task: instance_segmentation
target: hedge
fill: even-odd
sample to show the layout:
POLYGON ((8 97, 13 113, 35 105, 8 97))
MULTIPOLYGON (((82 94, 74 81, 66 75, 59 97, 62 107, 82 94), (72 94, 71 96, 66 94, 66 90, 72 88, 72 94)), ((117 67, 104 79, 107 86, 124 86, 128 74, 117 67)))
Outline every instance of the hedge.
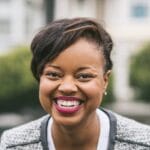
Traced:
POLYGON ((145 102, 150 102, 150 43, 143 46, 143 48, 139 50, 139 53, 138 53, 132 57, 131 61, 130 70, 130 84, 132 88, 133 86, 135 93, 135 98, 138 100, 147 101, 145 102))
POLYGON ((12 52, 6 55, 1 55, 0 58, 0 106, 0 111, 16 111, 21 109, 24 107, 29 106, 38 105, 38 90, 37 85, 35 81, 32 76, 30 69, 30 65, 31 55, 28 47, 18 46, 20 47, 15 48, 12 52))

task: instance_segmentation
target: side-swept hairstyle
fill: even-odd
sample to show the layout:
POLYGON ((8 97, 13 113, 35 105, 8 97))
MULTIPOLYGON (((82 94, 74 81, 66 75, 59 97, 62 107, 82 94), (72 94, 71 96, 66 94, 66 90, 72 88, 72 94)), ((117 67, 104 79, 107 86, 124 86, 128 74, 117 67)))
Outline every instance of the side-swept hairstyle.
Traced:
POLYGON ((37 33, 32 42, 31 45, 32 56, 31 67, 32 72, 35 78, 39 81, 40 76, 43 70, 44 65, 48 62, 51 61, 59 55, 62 51, 70 46, 74 43, 80 38, 84 38, 90 41, 95 42, 102 52, 104 56, 105 62, 104 71, 107 72, 107 71, 112 69, 112 62, 110 56, 113 45, 113 44, 112 40, 110 36, 105 30, 102 26, 101 24, 94 20, 89 18, 75 18, 71 19, 64 19, 58 20, 51 22, 38 33, 37 33))

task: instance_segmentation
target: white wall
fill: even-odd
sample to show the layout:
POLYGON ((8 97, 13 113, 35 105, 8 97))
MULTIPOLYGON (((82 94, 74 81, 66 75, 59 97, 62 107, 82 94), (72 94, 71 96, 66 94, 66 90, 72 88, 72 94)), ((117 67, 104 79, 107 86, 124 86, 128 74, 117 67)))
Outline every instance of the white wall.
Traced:
POLYGON ((96 4, 96 0, 65 0, 61 1, 59 0, 55 0, 55 7, 54 11, 55 10, 54 14, 55 14, 54 18, 57 19, 61 18, 65 18, 68 17, 66 18, 79 17, 93 17, 95 18, 97 14, 96 7, 97 7, 96 4))

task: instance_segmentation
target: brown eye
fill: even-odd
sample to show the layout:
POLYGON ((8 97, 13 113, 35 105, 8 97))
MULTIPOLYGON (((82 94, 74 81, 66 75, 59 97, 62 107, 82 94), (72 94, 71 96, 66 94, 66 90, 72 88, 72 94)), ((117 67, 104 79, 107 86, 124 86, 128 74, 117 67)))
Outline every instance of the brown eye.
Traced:
POLYGON ((81 81, 85 82, 91 80, 94 76, 92 74, 82 73, 78 75, 77 74, 77 78, 80 82, 81 81))
POLYGON ((56 72, 47 72, 46 75, 49 79, 56 80, 60 78, 61 77, 60 73, 56 72))

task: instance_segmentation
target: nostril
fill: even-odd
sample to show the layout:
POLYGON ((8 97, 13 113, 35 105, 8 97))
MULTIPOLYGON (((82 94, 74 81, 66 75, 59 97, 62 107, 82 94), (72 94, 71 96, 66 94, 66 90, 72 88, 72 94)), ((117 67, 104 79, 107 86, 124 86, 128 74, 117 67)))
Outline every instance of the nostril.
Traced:
POLYGON ((71 83, 63 83, 59 85, 58 90, 62 92, 68 92, 66 93, 70 92, 73 93, 71 92, 76 92, 77 90, 77 86, 75 84, 71 83))

